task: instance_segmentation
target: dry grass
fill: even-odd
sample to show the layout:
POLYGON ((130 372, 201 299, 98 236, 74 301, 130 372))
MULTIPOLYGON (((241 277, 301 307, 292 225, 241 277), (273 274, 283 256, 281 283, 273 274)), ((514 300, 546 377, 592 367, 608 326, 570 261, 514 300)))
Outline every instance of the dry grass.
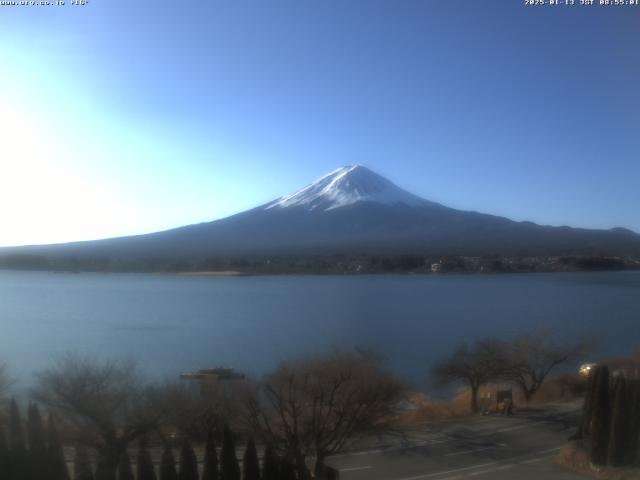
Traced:
MULTIPOLYGON (((461 388, 454 396, 445 400, 436 400, 425 394, 419 393, 412 394, 409 399, 409 406, 398 418, 400 425, 409 426, 427 422, 433 422, 471 415, 471 397, 469 389, 461 388)), ((567 393, 567 389, 553 379, 549 379, 537 393, 533 400, 527 405, 523 396, 517 388, 513 388, 515 410, 531 407, 554 404, 559 404, 576 401, 576 396, 567 393)), ((482 397, 490 393, 489 410, 494 412, 496 407, 495 396, 497 391, 512 388, 505 384, 490 384, 481 388, 479 394, 479 401, 482 409, 482 397)))
POLYGON ((460 410, 455 408, 451 401, 437 401, 426 395, 421 393, 413 393, 408 400, 411 406, 398 416, 397 423, 401 426, 410 426, 427 422, 432 422, 439 421, 466 414, 469 411, 460 410))
POLYGON ((580 386, 579 382, 583 383, 583 387, 586 391, 586 379, 581 378, 577 375, 561 375, 563 376, 553 377, 548 379, 536 394, 532 400, 531 404, 542 404, 553 403, 572 402, 579 398, 583 398, 584 392, 580 386), (571 386, 567 385, 569 377, 572 377, 571 382, 571 386))
MULTIPOLYGON (((427 422, 434 422, 471 415, 471 397, 468 389, 460 389, 452 398, 445 400, 436 400, 422 393, 415 393, 410 396, 409 401, 412 407, 408 409, 399 416, 399 424, 405 426, 409 426, 427 422)), ((495 389, 490 386, 485 390, 495 392, 495 389)), ((483 389, 480 393, 484 393, 483 389)))
POLYGON ((557 463, 580 473, 587 474, 595 478, 607 480, 640 480, 640 468, 625 468, 603 467, 598 467, 591 464, 585 451, 574 443, 570 443, 562 448, 556 458, 557 463))

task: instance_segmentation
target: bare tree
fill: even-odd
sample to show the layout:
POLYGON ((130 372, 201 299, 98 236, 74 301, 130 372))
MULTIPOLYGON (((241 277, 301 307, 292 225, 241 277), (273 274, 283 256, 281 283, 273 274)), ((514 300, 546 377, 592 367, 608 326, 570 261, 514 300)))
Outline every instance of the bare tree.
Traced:
POLYGON ((239 401, 242 395, 239 390, 241 382, 233 382, 239 384, 237 389, 216 389, 207 393, 203 393, 193 385, 183 382, 172 382, 165 383, 157 388, 155 393, 157 405, 162 405, 161 410, 165 412, 164 425, 173 428, 196 443, 205 441, 209 433, 221 434, 224 425, 235 420, 239 413, 240 408, 239 401))
POLYGON ((405 387, 400 381, 385 371, 373 357, 344 352, 337 352, 329 355, 281 364, 274 374, 269 377, 248 394, 245 403, 251 429, 261 435, 266 444, 273 445, 285 456, 294 461, 299 478, 306 478, 306 460, 310 457, 315 457, 315 476, 321 476, 324 469, 324 462, 327 456, 341 451, 363 436, 382 432, 390 428, 395 408, 404 397, 405 387))
POLYGON ((76 442, 95 448, 104 467, 105 478, 115 479, 117 465, 120 458, 129 444, 157 427, 163 414, 154 402, 155 397, 152 393, 150 387, 145 387, 138 376, 135 363, 130 361, 101 361, 72 354, 68 354, 58 360, 53 367, 40 373, 34 395, 41 402, 57 413, 72 431, 76 442))
POLYGON ((13 381, 9 373, 9 369, 5 363, 0 363, 0 401, 3 402, 7 399, 8 394, 13 381))
POLYGON ((471 411, 476 414, 479 410, 478 401, 478 394, 480 387, 501 374, 505 367, 505 349, 503 343, 494 339, 482 339, 477 341, 470 347, 466 344, 462 344, 451 356, 435 364, 431 372, 437 384, 444 386, 459 382, 466 383, 470 389, 471 397, 471 411))
POLYGON ((525 401, 529 402, 535 395, 551 372, 561 364, 577 361, 592 349, 592 343, 585 340, 574 342, 558 342, 549 331, 519 336, 506 344, 507 367, 502 376, 517 385, 523 393, 525 401))

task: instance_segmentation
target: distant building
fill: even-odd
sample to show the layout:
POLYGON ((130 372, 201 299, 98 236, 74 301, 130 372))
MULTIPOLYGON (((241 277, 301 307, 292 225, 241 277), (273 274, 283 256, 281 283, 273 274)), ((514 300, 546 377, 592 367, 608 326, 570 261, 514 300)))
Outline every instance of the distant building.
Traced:
POLYGON ((225 367, 213 367, 215 368, 201 369, 196 372, 181 373, 180 379, 198 382, 200 392, 202 395, 206 395, 214 393, 221 389, 224 384, 230 381, 245 380, 245 375, 235 371, 231 368, 225 367))
POLYGON ((438 273, 442 272, 443 263, 440 261, 441 262, 433 263, 431 265, 431 272, 434 273, 438 273))

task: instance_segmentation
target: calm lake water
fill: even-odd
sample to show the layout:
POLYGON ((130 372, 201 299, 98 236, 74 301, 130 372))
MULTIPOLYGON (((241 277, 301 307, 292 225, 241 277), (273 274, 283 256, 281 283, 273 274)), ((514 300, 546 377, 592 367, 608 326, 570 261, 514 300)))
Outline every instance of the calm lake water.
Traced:
POLYGON ((25 382, 64 351, 77 351, 103 357, 133 356, 139 360, 143 371, 154 376, 173 376, 180 372, 224 364, 257 375, 268 372, 282 359, 338 347, 374 348, 387 357, 389 367, 425 388, 429 362, 450 352, 459 342, 489 335, 508 335, 542 327, 551 327, 563 337, 597 336, 600 350, 593 357, 630 352, 640 348, 640 272, 556 274, 404 276, 282 276, 211 278, 132 274, 65 274, 0 271, 0 358, 8 363, 14 376, 25 382))

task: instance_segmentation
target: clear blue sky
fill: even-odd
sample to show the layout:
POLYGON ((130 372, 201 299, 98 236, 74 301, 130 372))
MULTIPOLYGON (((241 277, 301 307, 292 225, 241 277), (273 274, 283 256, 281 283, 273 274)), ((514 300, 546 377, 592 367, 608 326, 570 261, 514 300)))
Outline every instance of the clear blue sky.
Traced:
POLYGON ((375 0, 207 1, 91 0, 85 8, 71 5, 63 7, 0 7, 0 245, 43 243, 140 233, 224 217, 287 193, 344 164, 362 163, 416 194, 452 206, 548 224, 609 228, 617 225, 640 230, 640 7, 525 7, 522 1, 375 0))

